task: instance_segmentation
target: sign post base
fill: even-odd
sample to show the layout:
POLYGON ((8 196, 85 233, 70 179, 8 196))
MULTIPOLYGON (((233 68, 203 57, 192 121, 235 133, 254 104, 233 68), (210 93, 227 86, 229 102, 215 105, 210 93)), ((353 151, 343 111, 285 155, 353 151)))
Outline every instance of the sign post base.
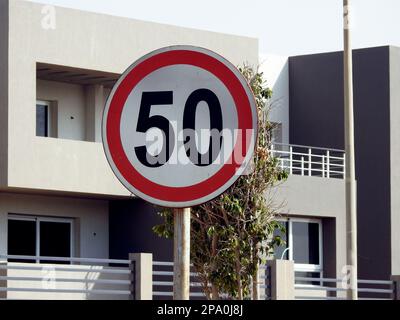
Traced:
POLYGON ((174 300, 189 300, 190 284, 190 225, 191 211, 189 207, 184 209, 174 209, 174 300))

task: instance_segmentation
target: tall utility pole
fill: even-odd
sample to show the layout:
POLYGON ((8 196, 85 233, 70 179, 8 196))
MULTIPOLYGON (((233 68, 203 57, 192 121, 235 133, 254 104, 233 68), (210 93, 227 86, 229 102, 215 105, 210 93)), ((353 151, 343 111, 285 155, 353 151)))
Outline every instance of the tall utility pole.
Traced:
POLYGON ((350 269, 350 284, 347 293, 347 299, 358 300, 357 267, 357 207, 356 203, 357 199, 356 187, 355 168, 354 132, 353 90, 353 73, 352 54, 350 34, 349 11, 350 0, 343 0, 344 28, 344 96, 345 118, 345 159, 346 197, 346 223, 347 239, 347 264, 350 269))

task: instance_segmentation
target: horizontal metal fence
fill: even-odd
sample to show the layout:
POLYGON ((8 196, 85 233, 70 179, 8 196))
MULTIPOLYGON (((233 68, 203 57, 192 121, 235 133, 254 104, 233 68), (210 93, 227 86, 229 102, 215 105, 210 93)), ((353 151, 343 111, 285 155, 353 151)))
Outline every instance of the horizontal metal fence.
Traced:
MULTIPOLYGON (((342 279, 317 277, 295 277, 295 298, 299 300, 346 300, 347 282, 342 279)), ((394 282, 389 280, 358 280, 358 292, 359 300, 394 300, 394 282)))
POLYGON ((313 176, 327 178, 333 178, 344 179, 345 175, 345 154, 343 150, 322 148, 297 145, 274 143, 271 147, 270 151, 273 156, 279 159, 279 165, 283 170, 287 170, 289 174, 307 176, 313 176))
MULTIPOLYGON (((153 297, 155 300, 166 299, 173 299, 173 262, 167 262, 153 261, 153 297)), ((190 299, 205 299, 206 297, 202 290, 202 285, 199 281, 196 273, 191 271, 190 276, 190 299)))
MULTIPOLYGON (((77 258, 30 256, 0 256, 0 299, 17 299, 84 300, 115 299, 119 300, 133 299, 132 290, 135 286, 132 280, 135 268, 129 260, 77 258)), ((309 276, 300 276, 294 273, 294 285, 295 299, 304 300, 346 300, 346 284, 343 279, 325 278, 317 273, 309 276)), ((173 298, 173 262, 152 261, 152 275, 153 299, 160 300, 169 300, 173 298)), ((395 296, 395 285, 393 281, 385 280, 358 280, 358 291, 360 300, 392 300, 395 296)), ((263 300, 275 299, 273 291, 273 283, 271 266, 260 266, 259 273, 259 297, 263 300)), ((190 299, 206 299, 198 274, 192 271, 190 275, 190 299)))
POLYGON ((0 299, 47 299, 58 300, 69 299, 73 300, 90 299, 96 300, 101 299, 114 299, 123 300, 132 298, 131 293, 132 280, 130 261, 126 260, 107 259, 30 256, 0 255, 0 299))
POLYGON ((263 300, 271 300, 272 298, 271 285, 271 270, 270 266, 265 265, 261 265, 260 267, 259 265, 259 281, 260 299, 263 300))

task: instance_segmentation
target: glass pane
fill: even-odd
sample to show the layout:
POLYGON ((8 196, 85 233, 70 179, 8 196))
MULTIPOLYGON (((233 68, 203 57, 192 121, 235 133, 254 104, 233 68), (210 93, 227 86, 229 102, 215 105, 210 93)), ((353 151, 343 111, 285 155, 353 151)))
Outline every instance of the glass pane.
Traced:
POLYGON ((43 105, 37 104, 36 107, 36 135, 39 136, 44 137, 48 137, 48 107, 47 105, 43 105))
POLYGON ((320 258, 319 255, 319 224, 315 223, 299 222, 292 222, 293 248, 293 256, 295 263, 306 264, 312 264, 319 265, 320 258))
POLYGON ((272 123, 273 127, 272 132, 272 139, 271 139, 273 143, 282 143, 282 124, 280 123, 272 123))
MULTIPOLYGON (((11 220, 11 218, 8 222, 8 255, 15 255, 36 256, 36 221, 11 220)), ((20 262, 35 263, 35 260, 11 260, 10 258, 9 262, 20 262)))
MULTIPOLYGON (((50 257, 71 257, 71 223, 40 221, 40 255, 50 257)), ((46 261, 42 260, 41 263, 58 263, 53 261, 46 261)), ((59 263, 69 264, 69 263, 60 261, 59 263)))
POLYGON ((275 259, 281 259, 288 260, 288 250, 286 250, 288 246, 287 236, 288 230, 288 223, 286 222, 281 222, 281 225, 285 228, 286 232, 286 233, 278 229, 275 229, 274 233, 274 237, 278 236, 282 237, 281 238, 285 243, 280 246, 274 248, 274 255, 275 259), (282 258, 282 255, 284 252, 285 251, 285 253, 282 258))
POLYGON ((297 272, 296 270, 295 275, 295 283, 297 284, 316 285, 322 285, 321 281, 319 280, 322 276, 320 272, 297 272))

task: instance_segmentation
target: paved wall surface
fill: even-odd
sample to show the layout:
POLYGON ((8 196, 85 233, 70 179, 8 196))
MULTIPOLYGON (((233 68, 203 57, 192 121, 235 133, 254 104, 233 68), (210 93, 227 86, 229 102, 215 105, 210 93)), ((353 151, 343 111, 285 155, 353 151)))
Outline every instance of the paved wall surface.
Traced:
POLYGON ((8 2, 4 1, 0 1, 0 116, 0 185, 7 185, 8 161, 8 51, 9 47, 8 26, 8 2))
POLYGON ((400 48, 390 47, 390 128, 390 145, 391 151, 390 155, 391 169, 391 215, 390 219, 391 227, 391 254, 392 258, 391 265, 391 270, 393 275, 400 275, 400 198, 399 194, 400 186, 400 166, 399 162, 400 158, 400 124, 399 126, 400 115, 400 48))

